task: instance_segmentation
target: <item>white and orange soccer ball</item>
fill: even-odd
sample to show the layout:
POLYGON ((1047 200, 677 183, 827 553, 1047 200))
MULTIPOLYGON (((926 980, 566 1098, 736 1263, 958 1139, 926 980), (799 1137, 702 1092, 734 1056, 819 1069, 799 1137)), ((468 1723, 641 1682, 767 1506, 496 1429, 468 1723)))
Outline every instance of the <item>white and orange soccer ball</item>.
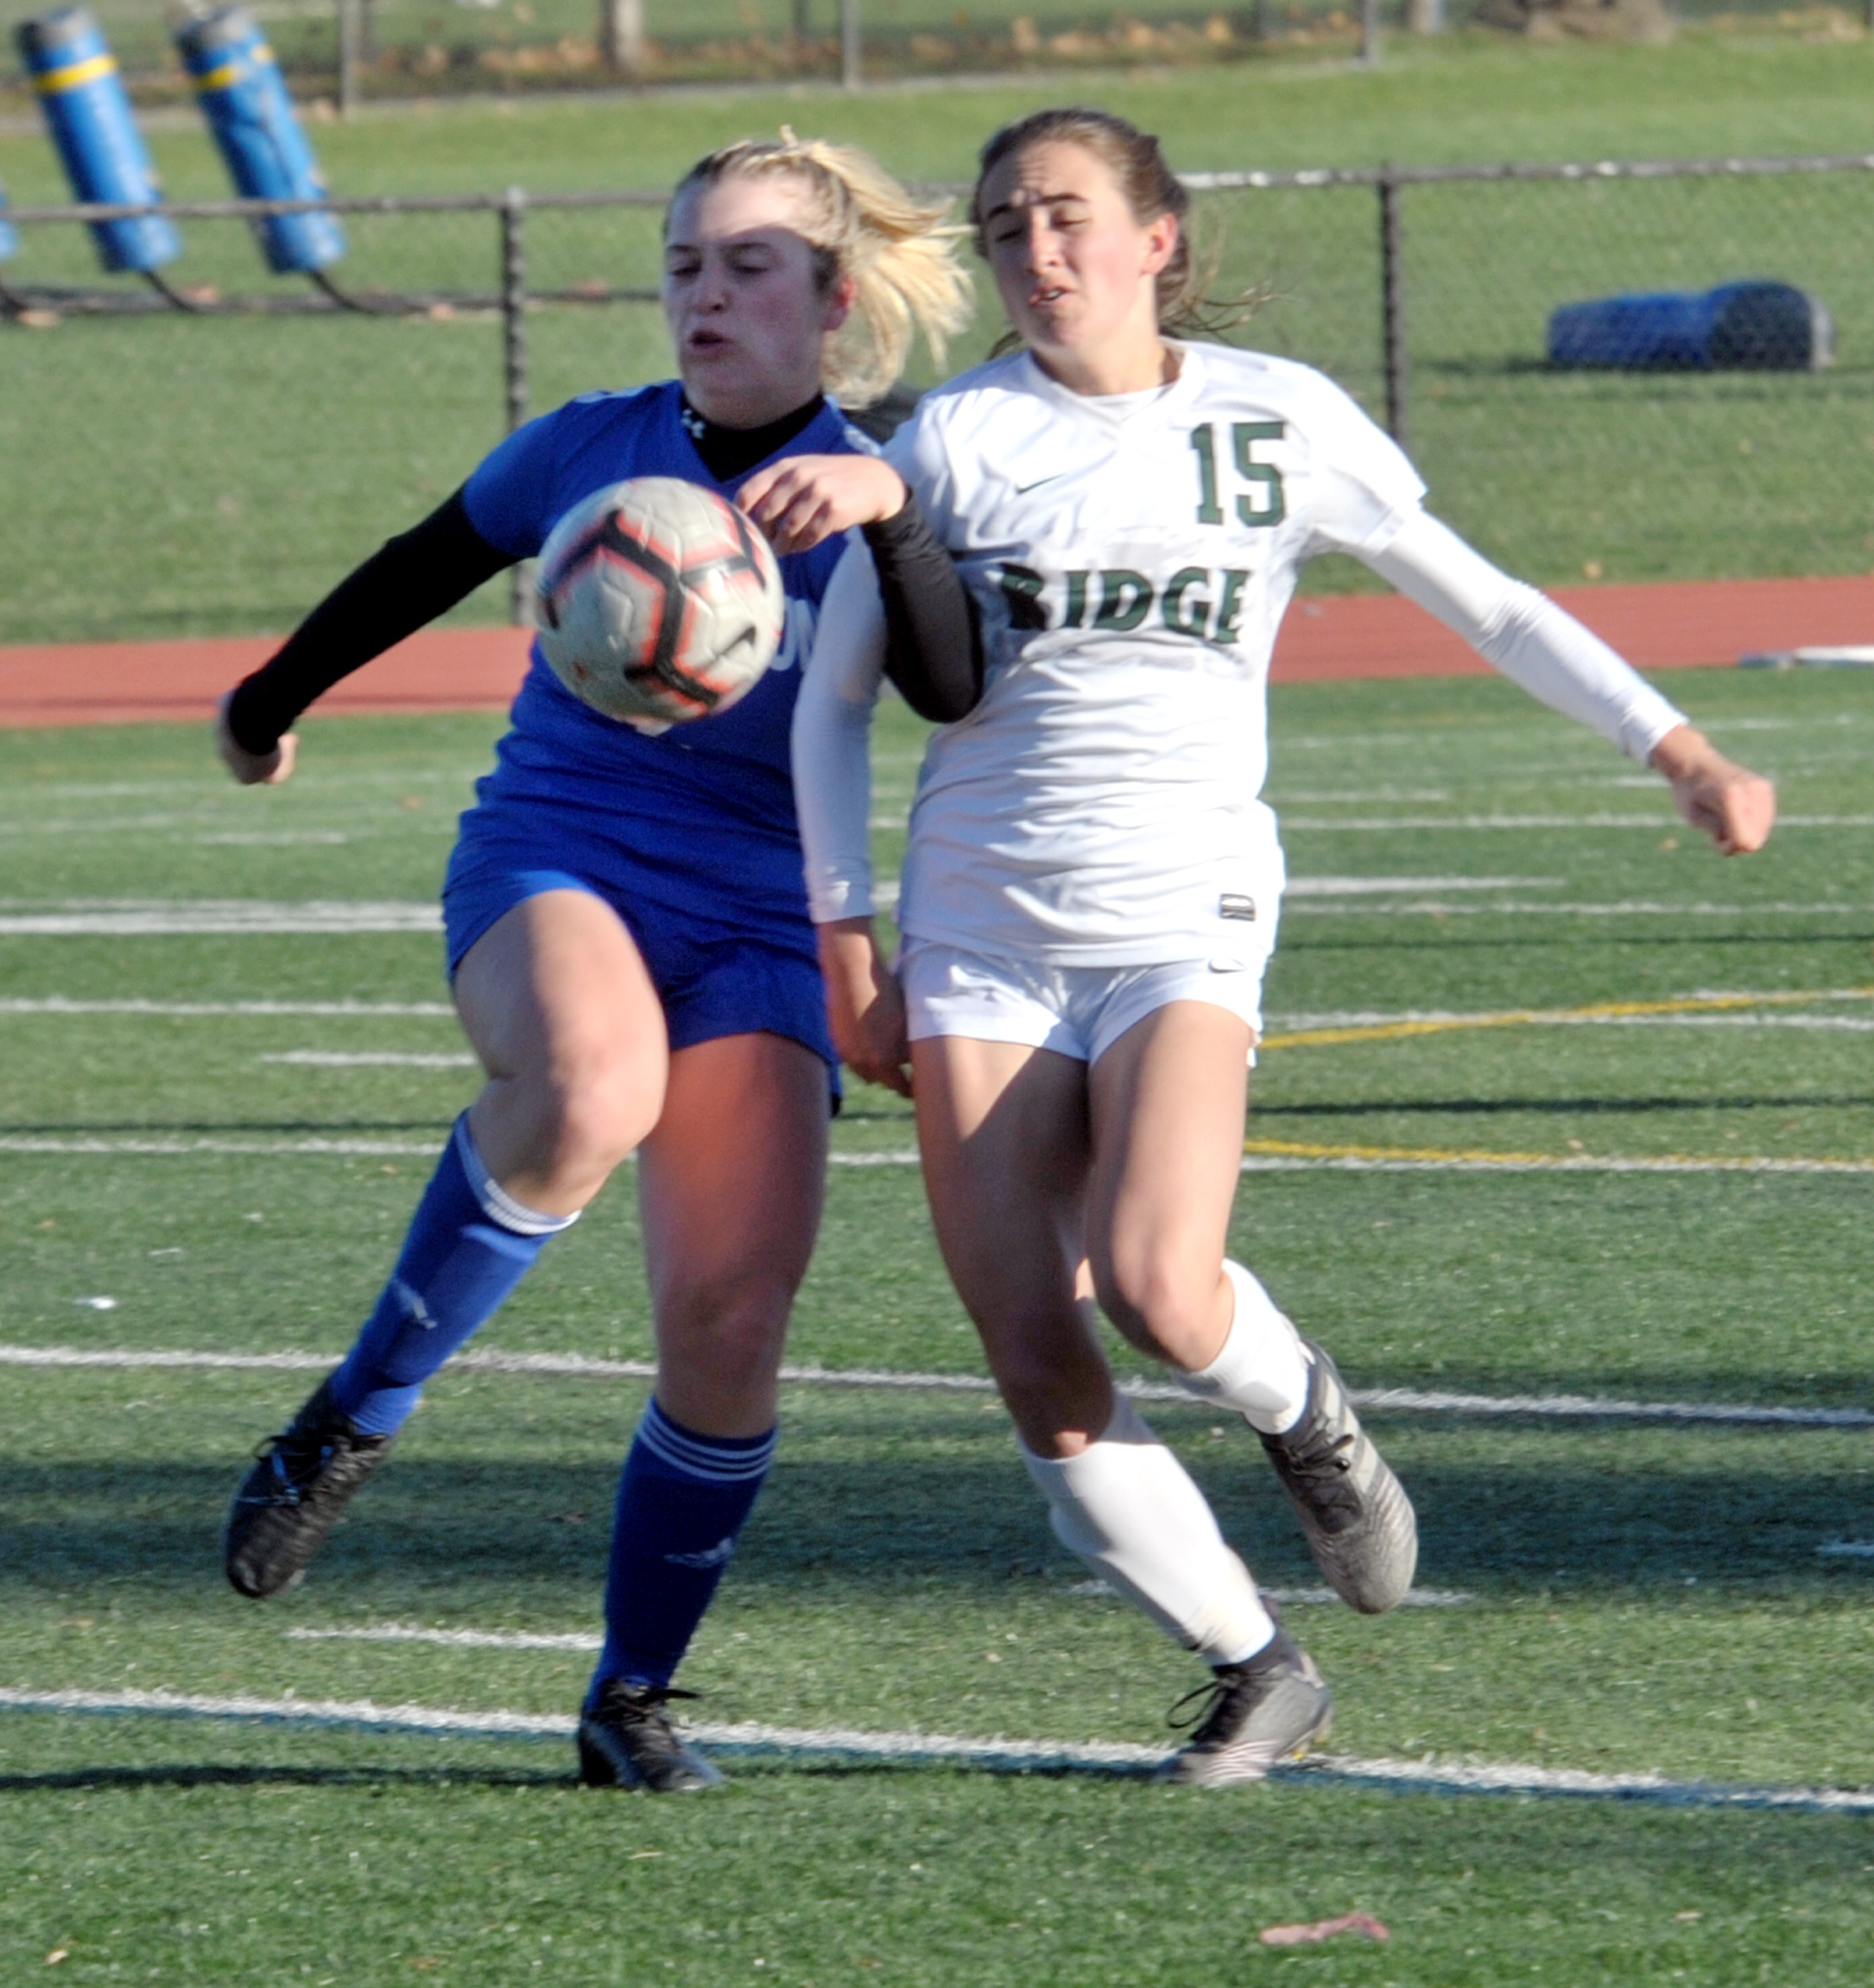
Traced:
POLYGON ((573 693, 602 713, 650 732, 726 711, 755 686, 775 658, 785 625, 786 604, 778 563, 764 537, 746 516, 710 490, 679 479, 650 476, 618 483, 593 494, 559 520, 541 549, 536 579, 540 646, 550 667, 573 693))

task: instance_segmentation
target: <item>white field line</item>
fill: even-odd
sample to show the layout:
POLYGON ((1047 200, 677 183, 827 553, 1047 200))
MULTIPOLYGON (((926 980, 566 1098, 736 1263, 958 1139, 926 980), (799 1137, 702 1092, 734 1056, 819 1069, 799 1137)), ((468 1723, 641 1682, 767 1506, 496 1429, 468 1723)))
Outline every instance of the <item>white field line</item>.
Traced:
POLYGON ((1534 903, 1507 900, 1483 903, 1449 903, 1431 897, 1409 902, 1353 905, 1302 902, 1285 908, 1297 915, 1320 914, 1370 917, 1463 916, 1705 917, 1740 917, 1766 915, 1867 915, 1872 907, 1863 903, 1839 900, 1806 903, 1776 901, 1746 905, 1644 900, 1534 903))
POLYGON ((1874 1559, 1874 1541, 1837 1541, 1825 1544, 1816 1548, 1817 1554, 1822 1556, 1874 1559))
MULTIPOLYGON (((1381 832, 1406 830, 1503 831, 1536 829, 1622 828, 1678 831, 1684 826, 1672 813, 1619 814, 1604 811, 1597 813, 1527 814, 1406 815, 1347 817, 1306 817, 1284 813, 1281 818, 1284 828, 1381 832)), ((1874 826, 1874 814, 1780 814, 1779 827, 1862 828, 1874 826)))
MULTIPOLYGON (((1874 1791, 1790 1787, 1732 1787, 1645 1773, 1611 1774, 1513 1765, 1475 1765, 1331 1756, 1276 1773, 1284 1780, 1389 1786, 1406 1792, 1600 1797, 1687 1806, 1772 1808, 1812 1812, 1874 1813, 1874 1791)), ((187 1694, 161 1691, 39 1691, 0 1687, 0 1709, 72 1714, 180 1716, 465 1737, 566 1739, 575 1730, 572 1716, 347 1701, 187 1694)), ((947 1734, 686 1722, 688 1735, 721 1752, 803 1758, 828 1758, 915 1764, 943 1762, 1006 1772, 1063 1768, 1148 1774, 1167 1758, 1165 1748, 1120 1743, 970 1737, 947 1734)))
POLYGON ((1562 887, 1567 879, 1561 878, 1528 877, 1453 877, 1450 876, 1378 877, 1327 875, 1290 877, 1283 889, 1283 901, 1298 897, 1338 897, 1366 895, 1398 895, 1444 891, 1467 892, 1562 887))
POLYGON ((315 1001, 182 1001, 144 999, 86 999, 52 997, 0 997, 0 1015, 84 1015, 109 1014, 193 1017, 414 1017, 454 1018, 456 1010, 447 1002, 369 1003, 351 1000, 315 1001))
MULTIPOLYGON (((285 1632, 288 1641, 314 1642, 335 1641, 497 1649, 592 1651, 602 1648, 604 1637, 590 1632, 531 1632, 427 1628, 419 1625, 387 1624, 322 1628, 294 1627, 285 1632)), ((1259 1589, 1263 1598, 1280 1607, 1340 1605, 1341 1598, 1329 1587, 1259 1589)), ((1473 1602, 1475 1595, 1460 1591, 1415 1588, 1407 1591, 1398 1606, 1445 1609, 1473 1602)), ((1105 1598, 1117 1594, 1103 1580, 1069 1584, 1060 1591, 1076 1598, 1105 1598)))
POLYGON ((114 936, 337 935, 440 932, 440 907, 433 902, 308 901, 121 900, 76 900, 34 905, 16 899, 0 911, 0 936, 114 936))
MULTIPOLYGON (((1837 1429, 1874 1428, 1874 1409, 1651 1402, 1561 1394, 1498 1396, 1442 1391, 1386 1388, 1348 1391, 1356 1404, 1367 1409, 1409 1413, 1650 1420, 1683 1423, 1837 1429)), ((230 1352, 162 1348, 89 1348, 0 1345, 0 1366, 123 1370, 178 1369, 325 1372, 337 1364, 340 1354, 315 1352, 230 1352)), ((555 1378, 640 1381, 656 1378, 654 1363, 563 1354, 470 1351, 454 1356, 451 1370, 555 1378)), ((792 1385, 991 1395, 995 1384, 985 1375, 835 1369, 791 1364, 780 1369, 782 1382, 792 1385)), ((1217 1411, 1174 1384, 1128 1379, 1118 1384, 1132 1398, 1217 1411)))
POLYGON ((412 1053, 385 1051, 333 1051, 301 1049, 259 1054, 256 1060, 263 1063, 319 1067, 406 1067, 430 1068, 476 1067, 479 1060, 468 1052, 412 1053))
MULTIPOLYGON (((1862 1175, 1874 1174, 1874 1160, 1801 1159, 1760 1156, 1620 1156, 1436 1153, 1360 1149, 1247 1155, 1239 1166, 1242 1174, 1316 1172, 1502 1174, 1862 1175)), ((0 1154, 150 1157, 186 1156, 434 1158, 444 1141, 302 1137, 278 1139, 218 1136, 70 1135, 0 1133, 0 1154)), ((828 1164, 835 1168, 914 1168, 921 1163, 914 1150, 832 1153, 828 1164)))
MULTIPOLYGON (((1331 1587, 1275 1588, 1260 1587, 1258 1591, 1263 1601, 1281 1608, 1340 1605, 1343 1599, 1331 1587)), ((1466 1591, 1412 1588, 1394 1605, 1410 1608, 1448 1608, 1466 1605, 1477 1599, 1474 1594, 1466 1591)), ((1062 1591, 1071 1596, 1091 1598, 1117 1597, 1117 1591, 1103 1579, 1093 1579, 1069 1584, 1062 1591)), ((289 1636, 301 1633, 290 1630, 289 1636)))

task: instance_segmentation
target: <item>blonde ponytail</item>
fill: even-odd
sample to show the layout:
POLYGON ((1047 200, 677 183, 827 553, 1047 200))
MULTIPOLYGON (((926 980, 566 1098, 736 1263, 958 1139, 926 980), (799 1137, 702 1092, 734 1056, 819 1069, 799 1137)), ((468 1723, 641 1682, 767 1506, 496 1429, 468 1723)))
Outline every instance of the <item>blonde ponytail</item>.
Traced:
POLYGON ((957 255, 956 241, 965 230, 946 224, 944 207, 921 205, 868 154, 857 148, 800 138, 785 126, 778 141, 741 140, 704 158, 679 183, 676 193, 730 177, 789 176, 804 195, 800 233, 814 249, 823 288, 849 275, 857 285, 854 306, 844 326, 828 340, 822 367, 825 389, 843 405, 864 406, 882 396, 901 374, 915 333, 921 333, 939 365, 943 364, 947 337, 967 322, 974 298, 971 277, 957 255))

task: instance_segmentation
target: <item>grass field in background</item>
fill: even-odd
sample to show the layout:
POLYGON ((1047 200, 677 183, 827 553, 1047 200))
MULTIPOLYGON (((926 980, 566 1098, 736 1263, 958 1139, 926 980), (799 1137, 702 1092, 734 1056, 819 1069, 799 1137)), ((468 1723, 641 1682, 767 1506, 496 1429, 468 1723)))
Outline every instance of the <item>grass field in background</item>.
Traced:
MULTIPOLYGON (((1851 676, 1698 673, 1665 685, 1726 749, 1779 777, 1787 821, 1762 857, 1723 864, 1673 821, 1658 783, 1492 679, 1291 688, 1275 696, 1274 778, 1291 873, 1232 1242, 1360 1386, 1826 1408, 1868 1405, 1866 1174, 1774 1170, 1763 1162, 1874 1164, 1874 871, 1866 832, 1874 686, 1851 676), (1402 1031, 1406 1012, 1469 1019, 1439 1034, 1402 1031)), ((1865 1817, 1398 1792, 1320 1779, 1210 1797, 1124 1777, 744 1759, 720 1799, 664 1804, 580 1794, 565 1744, 0 1711, 0 1973, 27 1978, 62 1948, 62 1979, 624 1983, 1240 1983, 1260 1971, 1334 1984, 1859 1983, 1873 1926, 1865 1817), (1267 1953, 1258 1929, 1362 1908, 1391 1925, 1391 1944, 1267 1953)), ((277 793, 235 790, 187 728, 0 734, 0 1341, 10 1345, 337 1354, 372 1295, 472 1070, 281 1063, 295 1052, 459 1055, 431 935, 35 935, 19 921, 337 900, 422 912, 495 720, 311 720, 299 778, 277 793), (181 1014, 160 1003, 401 1003, 404 1014, 181 1014), (144 1013, 45 1012, 51 998, 159 1003, 144 1013)), ((1303 1604, 1288 1619, 1337 1685, 1338 1756, 1630 1772, 1761 1788, 1874 1787, 1868 1560, 1818 1549, 1874 1539, 1868 1432, 1390 1411, 1373 1421, 1420 1505, 1423 1587, 1470 1598, 1375 1621, 1303 1604)), ((330 1698, 549 1715, 574 1706, 589 1660, 582 1651, 301 1640, 289 1630, 390 1625, 569 1634, 593 1626, 616 1465, 644 1395, 642 1383, 451 1371, 301 1592, 257 1609, 221 1584, 216 1528, 243 1454, 312 1384, 295 1373, 8 1368, 0 1687, 330 1698)), ((1054 1547, 994 1402, 978 1395, 793 1386, 776 1476, 686 1673, 708 1718, 808 1727, 1151 1743, 1193 1666, 1054 1547)), ((938 1264, 913 1167, 838 1165, 790 1355, 821 1367, 974 1375, 981 1359, 938 1264)), ((641 1359, 650 1349, 629 1180, 621 1177, 481 1337, 481 1349, 641 1359)), ((1267 1585, 1306 1589, 1316 1577, 1254 1444, 1196 1405, 1152 1405, 1267 1585)), ((876 808, 882 869, 896 869, 919 729, 897 706, 882 720, 876 808)), ((836 1155, 891 1156, 911 1143, 900 1101, 859 1087, 834 1128, 836 1155)))
MULTIPOLYGON (((1821 181, 1413 189, 1406 200, 1413 442, 1438 509, 1501 562, 1542 583, 1867 569, 1874 561, 1863 492, 1874 454, 1874 301, 1863 255, 1874 188, 1850 176, 1821 181), (1624 378, 1546 375, 1539 366, 1544 315, 1560 300, 1641 283, 1699 284, 1754 273, 1810 283, 1837 313, 1841 359, 1827 376, 1624 378)), ((0 483, 0 643, 285 629, 351 564, 450 491, 501 433, 501 333, 492 316, 450 321, 69 319, 52 332, 0 331, 0 458, 23 468, 0 483)), ((1159 131, 1187 169, 1865 150, 1874 47, 1696 38, 1669 50, 1523 47, 1458 40, 1446 49, 1411 48, 1383 70, 1225 67, 1103 79, 1089 92, 1159 131)), ((962 91, 465 104, 371 116, 315 134, 335 187, 344 194, 665 184, 710 145, 784 119, 869 144, 909 176, 965 177, 977 143, 999 120, 1061 93, 1053 80, 962 91)), ((1267 283, 1274 298, 1246 337, 1324 365, 1376 409, 1380 402, 1377 226, 1370 191, 1237 196, 1208 203, 1227 230, 1227 282, 1267 283)), ((670 356, 654 308, 548 308, 529 319, 533 406, 664 374, 670 356)), ((497 257, 492 216, 354 220, 344 280, 358 285, 491 291, 497 257)), ((655 280, 655 219, 629 213, 532 218, 529 280, 537 287, 655 280)), ((237 226, 192 223, 176 278, 237 292, 273 287, 237 226)), ((23 284, 94 282, 89 248, 76 231, 32 230, 5 274, 23 284)), ((217 195, 226 184, 205 136, 183 126, 152 139, 167 185, 178 198, 217 195)), ((18 203, 63 197, 52 152, 42 137, 0 137, 0 176, 18 203)), ((1000 324, 988 297, 953 363, 974 362, 1000 324)), ((1370 583, 1340 563, 1311 575, 1318 589, 1370 583)), ((499 586, 458 611, 486 621, 502 612, 499 586)))

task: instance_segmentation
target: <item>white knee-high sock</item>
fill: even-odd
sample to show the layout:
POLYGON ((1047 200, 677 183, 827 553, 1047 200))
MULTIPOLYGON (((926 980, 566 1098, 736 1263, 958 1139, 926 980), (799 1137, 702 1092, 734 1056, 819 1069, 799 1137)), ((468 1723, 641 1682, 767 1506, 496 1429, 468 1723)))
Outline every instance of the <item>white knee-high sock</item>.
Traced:
POLYGON ((1235 1409, 1259 1431, 1277 1435, 1295 1426, 1306 1405, 1310 1363, 1292 1324, 1277 1308, 1255 1276, 1242 1265, 1227 1259, 1222 1267, 1236 1294, 1234 1317, 1222 1349, 1208 1367, 1174 1377, 1192 1394, 1235 1409))
POLYGON ((1049 1503, 1053 1528, 1063 1545, 1150 1616, 1177 1641, 1215 1665, 1242 1662, 1269 1643, 1275 1628, 1243 1563, 1224 1541, 1203 1495, 1168 1448, 1154 1436, 1129 1399, 1120 1395, 1111 1420, 1101 1438, 1075 1457, 1049 1460, 1021 1448, 1029 1473, 1049 1503))

